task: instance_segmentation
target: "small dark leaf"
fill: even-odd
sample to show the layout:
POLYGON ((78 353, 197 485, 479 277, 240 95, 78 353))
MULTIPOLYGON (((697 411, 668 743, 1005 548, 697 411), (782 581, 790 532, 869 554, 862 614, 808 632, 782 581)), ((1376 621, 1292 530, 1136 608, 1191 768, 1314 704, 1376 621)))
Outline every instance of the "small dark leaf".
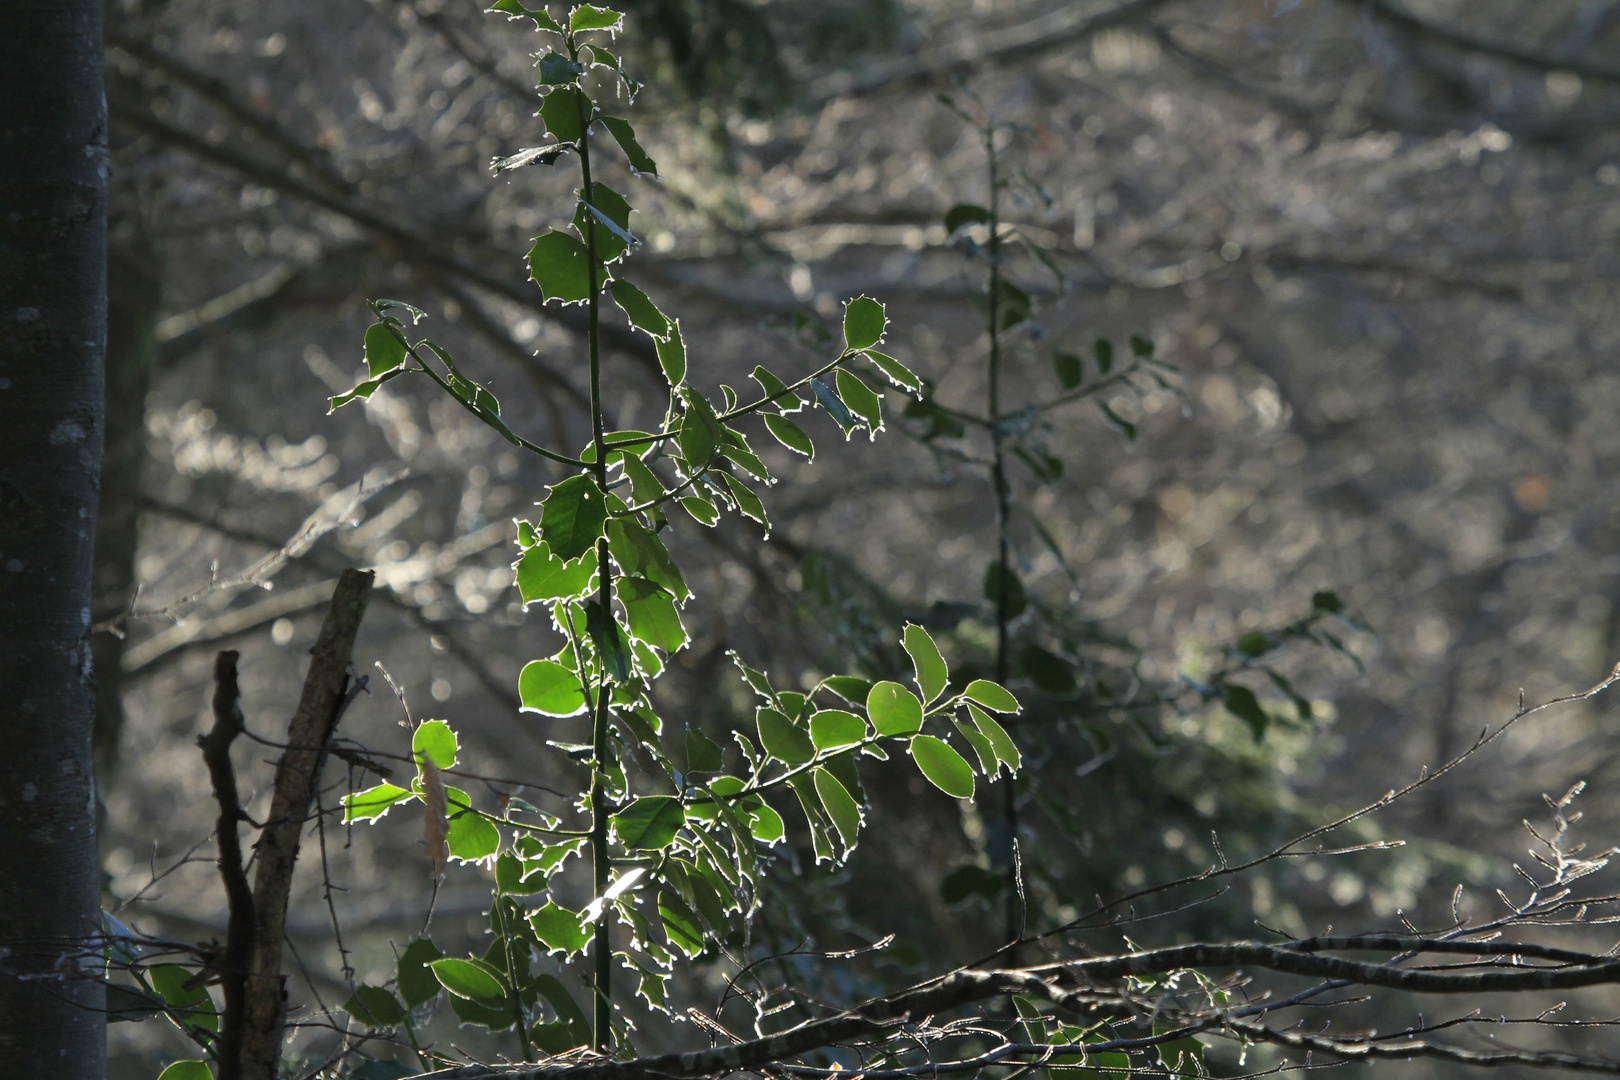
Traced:
POLYGON ((1064 695, 1074 692, 1076 684, 1072 666, 1066 660, 1043 648, 1033 645, 1026 645, 1019 650, 1018 657, 1019 669, 1040 689, 1053 695, 1064 695))
POLYGON ((1066 389, 1073 389, 1079 386, 1083 378, 1083 366, 1081 358, 1075 354, 1054 350, 1052 354, 1053 367, 1060 383, 1066 389))
POLYGON ((554 51, 544 55, 539 62, 540 81, 542 85, 560 86, 574 83, 585 71, 584 66, 554 51))
POLYGON ((1331 614, 1341 614, 1344 610, 1343 600, 1333 591, 1317 591, 1312 598, 1312 606, 1315 611, 1331 614))
POLYGON ((1223 686, 1223 698, 1225 706, 1232 714, 1247 723, 1256 742, 1260 741, 1264 738, 1271 719, 1260 704, 1255 694, 1247 688, 1236 684, 1228 683, 1223 686))
POLYGON ((974 896, 982 897, 988 900, 994 900, 1009 884, 1009 876, 971 864, 967 864, 958 867, 945 875, 940 884, 940 894, 942 901, 948 905, 954 905, 974 896))
POLYGON ((1134 355, 1144 359, 1154 356, 1155 346, 1153 341, 1139 334, 1132 334, 1130 338, 1130 346, 1134 355))
POLYGON ((1106 338, 1096 338, 1093 344, 1093 353, 1100 372, 1105 376, 1111 371, 1114 352, 1112 343, 1106 338))
POLYGON ((944 225, 948 234, 953 234, 959 229, 968 224, 987 224, 990 220, 990 211, 981 205, 963 203, 952 206, 944 216, 944 225))
POLYGON ((1259 631, 1253 631, 1240 638, 1236 645, 1237 650, 1245 656, 1252 658, 1262 655, 1272 647, 1272 641, 1267 635, 1259 631))
POLYGON ((1121 431, 1129 441, 1134 441, 1137 433, 1136 425, 1120 416, 1107 402, 1097 401, 1099 408, 1109 422, 1121 431))
POLYGON ((1004 590, 1006 595, 1005 616, 1009 620, 1015 618, 1024 611, 1027 605, 1027 598, 1021 580, 1011 568, 1005 568, 999 563, 993 563, 987 568, 983 588, 983 595, 999 612, 1002 608, 1001 598, 1004 590))

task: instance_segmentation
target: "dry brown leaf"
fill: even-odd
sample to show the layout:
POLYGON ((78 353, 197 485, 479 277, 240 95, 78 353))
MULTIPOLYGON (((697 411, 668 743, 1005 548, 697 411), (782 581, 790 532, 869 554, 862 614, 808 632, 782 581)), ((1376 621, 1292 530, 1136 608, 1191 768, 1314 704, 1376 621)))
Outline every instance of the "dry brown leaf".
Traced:
POLYGON ((433 878, 439 879, 443 878, 447 857, 447 842, 448 820, 447 797, 438 768, 426 754, 419 756, 424 807, 424 842, 433 867, 433 878))

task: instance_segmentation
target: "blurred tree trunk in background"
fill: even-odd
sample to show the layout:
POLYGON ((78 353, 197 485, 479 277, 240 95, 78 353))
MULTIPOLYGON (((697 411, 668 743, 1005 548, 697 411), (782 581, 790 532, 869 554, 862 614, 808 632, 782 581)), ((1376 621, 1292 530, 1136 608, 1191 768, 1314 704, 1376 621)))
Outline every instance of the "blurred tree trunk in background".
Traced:
POLYGON ((105 1058, 103 995, 99 982, 74 977, 76 940, 98 931, 99 893, 91 753, 94 700, 88 639, 94 521, 102 447, 107 149, 100 0, 15 0, 0 7, 0 246, 0 696, 6 752, 0 756, 0 812, 6 828, 0 847, 0 944, 7 948, 0 974, 0 1055, 9 1076, 101 1077, 105 1058), (19 979, 55 970, 65 977, 19 979))

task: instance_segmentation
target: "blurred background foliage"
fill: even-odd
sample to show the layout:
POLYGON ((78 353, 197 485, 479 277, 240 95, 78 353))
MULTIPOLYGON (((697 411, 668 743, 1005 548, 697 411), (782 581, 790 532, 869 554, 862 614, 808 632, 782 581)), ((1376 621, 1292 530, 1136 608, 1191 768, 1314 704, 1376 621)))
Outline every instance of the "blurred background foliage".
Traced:
MULTIPOLYGON (((1518 701, 1588 685, 1620 658, 1620 516, 1615 241, 1620 233, 1620 3, 1595 0, 632 0, 634 72, 647 83, 633 120, 666 175, 635 221, 647 291, 682 315, 685 340, 737 386, 756 362, 804 363, 838 299, 866 291, 890 304, 889 350, 929 380, 932 400, 963 410, 984 397, 983 276, 963 254, 983 233, 946 231, 947 208, 987 199, 981 140, 935 98, 960 80, 1015 131, 997 149, 1024 179, 1002 210, 1062 271, 1020 256, 1007 273, 1032 306, 1004 369, 1017 401, 1051 401, 1067 386, 1053 349, 1094 362, 1093 339, 1142 335, 1177 373, 1047 418, 1036 468, 1016 472, 1011 534, 1028 606, 1013 624, 1016 689, 1035 704, 1015 733, 1034 768, 1012 797, 1034 925, 1072 918, 1103 898, 1253 855, 1459 751, 1518 701)), ((512 524, 557 478, 433 395, 394 384, 351 415, 324 416, 324 398, 353 381, 369 296, 408 295, 531 439, 582 446, 579 316, 542 308, 520 262, 531 237, 564 215, 570 177, 535 168, 491 180, 486 164, 533 141, 530 34, 461 0, 108 0, 109 92, 114 148, 107 467, 98 536, 96 617, 128 626, 96 637, 107 891, 118 903, 206 836, 210 796, 192 735, 204 725, 213 650, 240 648, 249 722, 269 732, 285 717, 331 581, 344 565, 375 566, 380 586, 359 652, 386 665, 414 715, 451 717, 489 773, 543 788, 571 766, 546 740, 579 741, 577 730, 516 715, 515 673, 550 644, 544 618, 525 616, 511 586, 512 524)), ((896 628, 923 620, 961 671, 994 666, 994 613, 982 589, 997 537, 982 438, 919 408, 874 448, 827 446, 811 464, 776 453, 770 541, 726 526, 674 534, 703 606, 688 617, 695 641, 662 684, 673 712, 718 736, 751 713, 728 650, 784 679, 847 669, 903 673, 896 628)), ((1615 835, 1617 752, 1602 702, 1542 721, 1355 836, 1408 838, 1402 850, 1292 861, 1203 905, 1126 929, 1135 941, 1252 934, 1449 921, 1453 885, 1483 909, 1525 845, 1518 821, 1577 778, 1592 780, 1587 829, 1600 845, 1615 835)), ((751 946, 825 988, 849 994, 993 950, 1008 923, 1011 834, 1000 793, 970 813, 933 789, 875 772, 866 783, 881 816, 847 871, 827 878, 795 836, 751 946), (896 945, 850 962, 812 957, 893 933, 896 945)), ((417 836, 393 821, 360 831, 334 864, 346 940, 364 977, 420 926, 430 887, 417 836)), ((209 863, 184 865, 120 916, 147 931, 193 939, 222 933, 225 905, 209 863)), ((290 928, 308 975, 302 1002, 347 996, 318 881, 308 880, 290 928)), ((621 429, 647 423, 659 405, 657 361, 624 332, 607 363, 621 429)), ((468 871, 439 896, 434 936, 482 936, 488 889, 468 871)), ((155 1024, 115 1026, 115 1076, 144 1076, 178 1046, 155 1024)), ((344 720, 358 738, 400 751, 399 702, 375 691, 344 720)), ((693 1036, 643 1020, 648 1047, 693 1036)), ((1149 904, 1163 912, 1204 894, 1195 888, 1149 904)))

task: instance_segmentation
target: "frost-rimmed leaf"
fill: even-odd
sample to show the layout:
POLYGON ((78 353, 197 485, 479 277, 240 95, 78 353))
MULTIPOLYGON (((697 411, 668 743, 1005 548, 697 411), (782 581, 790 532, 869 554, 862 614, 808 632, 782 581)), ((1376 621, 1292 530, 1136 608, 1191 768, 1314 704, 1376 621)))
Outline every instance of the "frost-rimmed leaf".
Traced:
POLYGON ((502 980, 474 961, 457 958, 443 958, 431 962, 429 966, 440 983, 454 995, 474 1001, 495 1002, 504 1001, 507 992, 502 980))
POLYGON ((442 987, 429 965, 443 955, 436 945, 428 938, 417 938, 404 949, 397 960, 396 981, 400 995, 408 1006, 413 1009, 437 998, 442 987))
MULTIPOLYGON (((997 720, 970 702, 968 706, 968 712, 978 730, 988 741, 999 764, 1006 767, 1011 775, 1016 775, 1021 767, 1021 754, 1016 744, 997 720)), ((993 774, 1000 770, 991 770, 993 774)))
POLYGON ((574 229, 583 242, 593 234, 597 258, 604 264, 612 263, 638 243, 630 231, 629 219, 632 209, 625 197, 603 182, 597 181, 592 184, 589 199, 582 198, 578 201, 573 218, 574 229))
POLYGON ((762 500, 740 480, 728 473, 722 473, 721 476, 737 503, 739 512, 744 516, 752 519, 764 526, 768 537, 770 525, 762 500))
POLYGON ((771 413, 764 413, 764 423, 774 438, 785 447, 813 461, 815 454, 814 445, 808 436, 794 423, 784 416, 771 413))
POLYGON ((857 425, 854 418, 842 400, 820 379, 812 378, 809 383, 818 401, 828 412, 843 430, 847 439, 857 425))
POLYGON ((1000 761, 991 742, 983 732, 959 718, 953 716, 952 720, 960 735, 967 740, 974 750, 979 762, 981 774, 993 780, 999 773, 1000 761))
POLYGON ((623 17, 621 13, 606 8, 588 4, 581 4, 573 9, 570 15, 569 28, 570 32, 582 32, 592 30, 618 30, 623 17))
POLYGON ((696 521, 707 527, 713 527, 718 523, 720 515, 713 502, 705 497, 696 495, 680 498, 680 504, 696 521))
POLYGON ((491 159, 490 169, 497 174, 534 164, 549 166, 553 164, 569 149, 565 146, 553 144, 545 146, 525 148, 508 157, 491 159))
POLYGON ((459 748, 457 737, 448 724, 441 720, 427 720, 418 725, 412 736, 412 752, 419 759, 424 756, 429 757, 439 769, 453 768, 456 762, 459 748))
POLYGON ((925 777, 943 792, 956 798, 972 798, 975 790, 973 769, 964 758, 945 742, 932 736, 916 735, 910 741, 909 752, 925 777))
POLYGON ((588 299, 590 290, 589 260, 585 245, 572 235, 553 229, 535 239, 527 257, 531 280, 538 284, 544 301, 557 300, 565 304, 584 302, 588 299))
POLYGON ((867 735, 867 724, 859 717, 844 710, 820 710, 811 717, 810 725, 811 739, 817 750, 828 751, 859 744, 867 735))
POLYGON ((521 711, 556 717, 574 716, 586 710, 586 700, 578 674, 561 664, 550 660, 536 660, 525 665, 520 674, 519 685, 521 711))
POLYGON ((353 993, 341 1006, 344 1011, 365 1026, 375 1029, 389 1028, 399 1024, 407 1018, 407 1011, 393 993, 386 988, 362 983, 357 985, 353 993))
POLYGON ((815 755, 816 749, 809 734, 795 725, 782 713, 773 709, 761 708, 756 711, 756 721, 763 748, 770 757, 791 765, 810 761, 815 755))
POLYGON ((369 326, 364 335, 364 356, 369 375, 374 378, 399 367, 405 362, 408 352, 396 329, 385 323, 379 322, 369 326))
POLYGON ((583 951, 591 942, 592 930, 583 921, 581 914, 560 906, 553 901, 548 900, 547 904, 529 914, 528 921, 536 936, 549 952, 567 959, 583 951))
POLYGON ((841 675, 828 677, 822 681, 825 688, 852 704, 865 704, 873 686, 872 681, 854 676, 841 675))
POLYGON ((448 812, 448 827, 445 838, 446 848, 450 857, 464 863, 478 862, 496 853, 500 845, 500 832, 493 823, 473 810, 470 797, 465 791, 452 787, 445 787, 448 812))
POLYGON ((546 128, 559 142, 577 145, 584 136, 586 123, 591 111, 590 99, 575 86, 559 86, 546 94, 539 111, 546 128))
POLYGON ((503 13, 514 19, 526 17, 534 21, 538 29, 551 31, 562 35, 564 30, 543 7, 536 9, 528 8, 518 0, 495 0, 486 11, 503 13))
POLYGON ((880 398, 866 383, 853 373, 844 368, 838 368, 835 377, 840 397, 848 408, 864 420, 869 432, 869 439, 874 440, 878 431, 883 429, 880 398))
POLYGON ((632 325, 660 341, 667 339, 672 331, 670 321, 645 294, 640 288, 623 278, 616 278, 609 284, 609 290, 615 302, 626 314, 632 325))
POLYGON ((688 635, 682 624, 672 596, 660 586, 648 579, 626 576, 619 579, 615 584, 616 593, 625 610, 631 636, 670 653, 677 651, 687 643, 688 635))
POLYGON ((800 411, 804 405, 804 400, 773 373, 761 365, 754 367, 750 377, 760 385, 768 403, 784 414, 800 411))
POLYGON ((1007 713, 1017 713, 1021 711, 1021 707, 1015 696, 998 684, 988 680, 976 679, 969 683, 963 693, 966 698, 996 712, 1007 713))
POLYGON ((542 514, 538 532, 554 554, 565 561, 572 561, 585 554, 603 534, 607 518, 607 507, 594 480, 584 475, 575 475, 553 486, 542 504, 542 514))
POLYGON ((948 668, 936 644, 924 628, 913 623, 905 626, 902 642, 904 648, 913 661, 917 682, 925 703, 931 703, 945 690, 949 676, 948 668))
POLYGON ((903 736, 912 734, 921 728, 923 720, 923 706, 916 696, 897 682, 883 681, 873 686, 867 697, 866 704, 869 718, 878 734, 885 736, 903 736))
POLYGON ((688 387, 682 387, 681 396, 686 405, 676 439, 689 469, 695 471, 707 465, 717 452, 724 438, 724 432, 712 405, 700 394, 688 387))
POLYGON ((680 799, 667 796, 644 796, 636 799, 622 811, 612 816, 611 823, 620 840, 628 849, 661 849, 669 847, 685 820, 680 799))
POLYGON ((390 783, 381 783, 373 787, 345 796, 342 801, 345 822, 379 818, 397 803, 413 797, 411 792, 390 783))
POLYGON ((575 597, 590 587, 597 569, 594 550, 589 550, 571 562, 567 562, 553 554, 545 541, 538 541, 515 563, 515 582, 524 603, 575 597))
POLYGON ((541 85, 558 86, 575 83, 586 70, 584 66, 553 50, 547 53, 539 59, 538 68, 541 85))
POLYGON ((656 341, 655 347, 660 364, 671 387, 678 388, 684 382, 687 369, 686 351, 680 330, 679 319, 669 319, 669 331, 666 338, 656 341))
POLYGON ((620 118, 607 116, 602 116, 597 119, 619 145, 626 156, 633 172, 657 177, 658 173, 657 165, 636 140, 632 125, 620 118))
POLYGON ((843 325, 846 348, 853 350, 864 350, 877 345, 882 340, 887 324, 884 305, 878 301, 864 295, 846 302, 843 325))
POLYGON ((856 846, 861 822, 861 813, 859 805, 840 781, 828 769, 816 768, 812 772, 816 792, 846 849, 846 854, 856 846))
POLYGON ((920 393, 924 387, 923 380, 898 360, 874 349, 867 349, 862 352, 889 380, 898 386, 920 393))

